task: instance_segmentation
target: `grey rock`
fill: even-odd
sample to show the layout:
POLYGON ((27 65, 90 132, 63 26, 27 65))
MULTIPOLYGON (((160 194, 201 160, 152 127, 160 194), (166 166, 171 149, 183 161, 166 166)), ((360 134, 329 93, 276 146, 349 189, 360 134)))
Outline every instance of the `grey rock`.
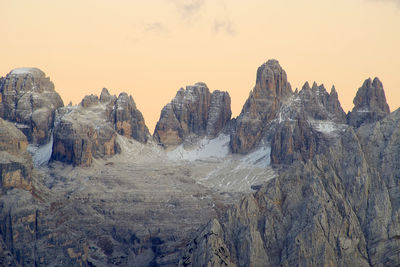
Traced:
POLYGON ((157 141, 167 147, 179 145, 187 138, 191 136, 200 137, 202 136, 215 137, 221 132, 229 121, 231 116, 230 101, 230 97, 227 92, 215 91, 211 94, 206 84, 202 83, 196 83, 195 85, 186 87, 186 89, 181 88, 173 100, 163 108, 154 132, 154 136, 157 141))
POLYGON ((0 117, 6 120, 18 123, 18 127, 22 130, 27 137, 29 142, 40 144, 46 143, 50 140, 51 132, 53 126, 55 110, 63 106, 63 102, 61 98, 55 90, 53 84, 48 77, 46 77, 44 72, 36 68, 20 68, 12 71, 5 77, 0 80, 0 117))
POLYGON ((137 108, 132 96, 129 96, 125 93, 121 93, 115 102, 113 110, 113 117, 116 131, 120 134, 127 137, 132 138, 143 143, 146 143, 150 134, 146 125, 142 114, 137 108))
MULTIPOLYGON (((394 266, 399 264, 398 254, 400 250, 398 214, 400 209, 399 178, 399 162, 397 158, 400 152, 400 109, 378 122, 360 127, 356 132, 351 128, 347 128, 333 146, 323 153, 306 162, 297 161, 275 178, 269 181, 255 194, 245 197, 226 214, 220 221, 223 233, 219 233, 220 244, 229 249, 224 255, 230 255, 229 260, 241 266, 387 266, 394 266)), ((194 239, 182 255, 182 260, 193 257, 204 257, 208 252, 217 249, 217 245, 194 246, 194 239)), ((188 266, 199 266, 194 261, 188 266)))
POLYGON ((67 107, 59 109, 54 130, 54 138, 52 155, 52 159, 72 164, 75 166, 91 166, 93 158, 97 158, 110 157, 120 152, 120 148, 116 142, 117 133, 144 143, 146 143, 150 134, 146 126, 141 112, 137 109, 132 97, 125 93, 121 93, 118 98, 110 95, 107 89, 103 88, 100 99, 95 95, 85 96, 80 105, 73 107, 67 107))
POLYGON ((356 96, 353 101, 354 105, 352 111, 348 113, 347 118, 348 124, 355 127, 359 127, 364 124, 372 123, 380 120, 390 113, 389 107, 387 103, 382 83, 378 78, 374 78, 373 82, 370 77, 362 85, 357 92, 356 96))
POLYGON ((333 86, 329 95, 325 88, 323 84, 318 86, 314 81, 312 88, 311 89, 307 81, 299 93, 299 98, 301 99, 302 107, 307 116, 314 119, 319 120, 331 120, 338 123, 346 123, 346 115, 342 108, 338 99, 338 95, 335 88, 333 86))
POLYGON ((234 153, 247 153, 257 145, 263 137, 264 129, 276 116, 282 102, 292 94, 291 86, 287 80, 286 72, 281 67, 278 61, 274 60, 268 60, 267 62, 258 68, 257 75, 256 84, 245 104, 240 114, 236 120, 236 130, 231 136, 231 148, 234 153))
POLYGON ((303 116, 299 114, 295 119, 295 122, 291 121, 286 121, 280 124, 276 129, 271 142, 271 164, 280 164, 289 165, 296 161, 306 161, 313 158, 315 155, 324 151, 327 142, 321 133, 317 132, 303 116))
POLYGON ((0 188, 5 189, 18 188, 23 189, 28 191, 32 190, 32 185, 31 180, 33 167, 31 155, 26 151, 28 143, 24 134, 20 131, 11 123, 0 118, 0 188))

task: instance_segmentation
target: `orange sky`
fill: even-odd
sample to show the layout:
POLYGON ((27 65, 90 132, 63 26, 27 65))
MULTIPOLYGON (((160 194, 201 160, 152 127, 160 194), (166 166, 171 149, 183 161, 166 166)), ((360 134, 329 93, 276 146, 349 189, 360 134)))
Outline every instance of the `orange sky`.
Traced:
POLYGON ((382 80, 391 111, 400 106, 400 0, 282 0, 278 1, 260 0, 114 0, 73 0, 65 1, 43 0, 0 1, 0 76, 4 76, 12 69, 18 67, 39 67, 49 75, 66 104, 70 101, 77 103, 86 95, 91 93, 98 94, 104 86, 115 94, 125 91, 132 94, 138 107, 142 112, 151 133, 163 106, 173 98, 180 87, 200 81, 206 82, 211 90, 226 90, 231 94, 233 115, 237 116, 255 82, 257 67, 270 58, 277 58, 287 73, 293 88, 300 87, 306 81, 324 83, 329 91, 334 83, 343 107, 346 111, 350 109, 356 92, 366 78, 377 76, 382 80))

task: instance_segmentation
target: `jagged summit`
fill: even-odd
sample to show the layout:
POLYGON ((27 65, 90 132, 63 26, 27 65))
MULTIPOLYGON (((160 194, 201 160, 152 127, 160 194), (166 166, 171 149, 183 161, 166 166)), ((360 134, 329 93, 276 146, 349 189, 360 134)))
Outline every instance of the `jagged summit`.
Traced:
POLYGON ((110 95, 107 89, 103 88, 99 99, 98 95, 91 95, 85 96, 79 105, 72 107, 66 107, 58 110, 57 122, 54 129, 54 141, 52 155, 52 159, 81 166, 91 166, 94 158, 109 157, 120 152, 120 148, 116 141, 117 134, 134 139, 142 143, 146 143, 150 135, 141 112, 137 109, 132 97, 125 93, 121 93, 118 97, 110 95))
POLYGON ((386 100, 385 92, 384 91, 382 82, 377 77, 373 79, 368 78, 358 90, 356 95, 353 101, 354 105, 353 109, 347 116, 347 120, 349 124, 355 127, 359 127, 359 126, 377 121, 383 118, 390 113, 390 110, 386 100))
POLYGON ((292 90, 289 81, 288 83, 286 73, 276 60, 270 60, 258 68, 257 73, 256 84, 245 104, 240 114, 236 120, 236 130, 231 136, 231 148, 234 153, 246 153, 253 149, 258 144, 262 138, 263 128, 271 121, 275 118, 282 102, 292 94, 292 90))
POLYGON ((194 85, 186 86, 186 89, 182 88, 178 91, 174 99, 163 108, 154 132, 154 137, 158 142, 166 147, 171 146, 177 146, 187 139, 205 136, 214 137, 223 130, 225 126, 230 119, 231 115, 231 101, 228 93, 216 90, 211 94, 206 84, 199 82, 194 85))
MULTIPOLYGON (((180 89, 172 100, 163 108, 154 136, 158 143, 153 142, 133 97, 125 93, 113 95, 104 87, 99 95, 87 95, 78 105, 54 108, 54 124, 49 124, 50 142, 32 151, 25 137, 14 125, 27 127, 31 121, 23 121, 17 116, 10 122, 0 120, 0 261, 5 266, 117 266, 221 266, 287 266, 308 265, 398 266, 400 201, 398 192, 400 175, 399 144, 400 109, 390 114, 380 81, 368 79, 357 94, 353 114, 363 126, 357 128, 347 124, 346 116, 341 107, 335 86, 328 92, 322 84, 306 82, 301 90, 292 91, 285 72, 277 60, 269 60, 258 69, 256 83, 238 118, 231 118, 229 93, 217 90, 211 93, 205 83, 198 83, 180 89), (379 114, 374 117, 361 117, 363 113, 379 114)), ((0 111, 12 117, 21 110, 29 110, 24 115, 36 124, 35 114, 45 109, 39 103, 54 91, 46 77, 35 70, 20 69, 1 79, 0 111), (38 100, 27 109, 22 109, 27 102, 23 94, 38 100)))

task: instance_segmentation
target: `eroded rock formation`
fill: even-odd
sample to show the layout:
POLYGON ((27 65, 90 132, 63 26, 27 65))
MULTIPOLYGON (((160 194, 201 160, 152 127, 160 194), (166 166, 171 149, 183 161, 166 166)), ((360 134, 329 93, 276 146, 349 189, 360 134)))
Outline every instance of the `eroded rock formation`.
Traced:
POLYGON ((116 141, 117 133, 144 143, 148 141, 149 133, 142 115, 136 107, 132 97, 122 92, 118 98, 110 95, 107 89, 103 89, 100 98, 95 95, 90 95, 85 97, 78 106, 62 108, 58 110, 58 116, 54 131, 54 141, 53 146, 52 159, 70 163, 81 166, 90 166, 94 158, 109 157, 118 153, 120 149, 116 141))
POLYGON ((197 137, 201 136, 216 137, 224 128, 230 119, 231 115, 230 103, 230 97, 227 92, 215 91, 211 94, 206 84, 202 83, 196 83, 195 85, 186 87, 186 89, 181 88, 173 100, 163 108, 160 118, 155 129, 154 136, 158 142, 167 147, 179 145, 187 138, 191 136, 197 137))
POLYGON ((236 130, 231 136, 231 148, 234 153, 247 153, 257 145, 263 137, 264 129, 276 116, 282 102, 292 94, 291 86, 287 80, 287 76, 285 72, 276 60, 270 60, 258 68, 257 75, 256 84, 245 104, 239 116, 236 120, 236 130))
MULTIPOLYGON (((342 266, 391 266, 399 264, 398 253, 400 245, 398 238, 400 227, 397 217, 400 211, 400 204, 398 191, 400 170, 398 158, 400 151, 400 109, 380 121, 360 128, 356 132, 351 128, 347 128, 334 145, 325 153, 316 156, 308 162, 297 161, 278 177, 271 180, 256 193, 244 198, 228 212, 220 227, 224 232, 218 231, 218 242, 209 242, 200 246, 191 241, 181 259, 181 266, 198 266, 196 258, 208 259, 203 266, 214 262, 209 252, 224 249, 224 262, 233 262, 241 266, 291 266, 295 265, 342 266)), ((203 232, 194 240, 198 240, 205 236, 212 235, 213 231, 203 232)), ((213 266, 235 266, 221 262, 213 266)))
POLYGON ((0 188, 5 189, 18 188, 30 191, 32 188, 31 180, 33 167, 31 155, 26 151, 28 143, 24 134, 20 131, 11 123, 0 119, 0 179, 0 188))
POLYGON ((50 139, 52 129, 54 122, 55 109, 63 106, 63 102, 60 96, 54 89, 54 85, 46 75, 40 70, 36 68, 19 68, 12 71, 5 77, 0 79, 0 117, 6 120, 18 123, 17 126, 27 137, 29 142, 40 144, 47 143, 50 139))
POLYGON ((358 90, 356 96, 353 101, 354 107, 351 112, 347 115, 348 124, 353 126, 358 127, 364 124, 372 123, 380 120, 390 113, 389 107, 387 103, 382 83, 377 77, 373 81, 369 77, 358 90))

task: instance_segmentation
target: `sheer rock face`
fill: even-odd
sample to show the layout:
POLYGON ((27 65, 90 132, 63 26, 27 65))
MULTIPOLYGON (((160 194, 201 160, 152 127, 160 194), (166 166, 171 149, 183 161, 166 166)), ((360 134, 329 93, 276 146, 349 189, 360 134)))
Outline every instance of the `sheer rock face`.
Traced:
POLYGON ((53 146, 52 159, 81 166, 90 166, 94 158, 109 157, 119 152, 120 149, 116 141, 117 133, 144 143, 147 142, 149 134, 142 115, 136 107, 132 97, 122 92, 118 98, 110 95, 107 89, 103 89, 100 99, 94 95, 86 96, 78 106, 74 107, 66 107, 59 110, 54 132, 54 141, 53 146))
POLYGON ((338 100, 338 96, 334 87, 329 95, 323 85, 317 85, 315 82, 311 88, 307 81, 301 91, 295 93, 284 101, 283 101, 275 119, 270 122, 264 133, 265 138, 271 145, 271 163, 274 165, 289 165, 298 160, 305 161, 311 159, 316 155, 323 152, 336 137, 345 126, 345 114, 338 100))
POLYGON ((28 152, 26 151, 28 143, 25 135, 20 131, 11 123, 0 119, 0 187, 4 189, 18 188, 30 191, 32 187, 31 179, 33 166, 32 163, 32 159, 28 152))
POLYGON ((179 145, 187 138, 193 135, 198 137, 201 136, 216 137, 224 128, 229 121, 231 116, 230 101, 230 97, 227 92, 215 91, 211 94, 206 84, 202 83, 197 83, 193 86, 187 86, 186 89, 180 89, 174 99, 164 107, 161 113, 160 119, 157 124, 155 129, 154 136, 158 142, 167 147, 179 145))
MULTIPOLYGON (((312 160, 306 162, 298 161, 285 170, 280 176, 271 180, 256 193, 244 198, 227 213, 225 219, 220 223, 223 233, 218 232, 219 242, 199 246, 193 241, 188 244, 186 251, 182 256, 181 260, 206 257, 210 251, 216 251, 220 247, 224 248, 225 261, 235 262, 239 266, 389 266, 398 265, 398 252, 400 248, 398 215, 400 211, 400 196, 399 191, 400 163, 397 158, 400 153, 400 109, 378 122, 360 127, 357 131, 350 127, 345 130, 335 144, 323 154, 316 155, 312 160)), ((193 261, 187 266, 200 266, 193 261)), ((200 234, 194 240, 199 240, 200 234)))
POLYGON ((114 107, 114 120, 115 128, 119 134, 127 137, 132 138, 143 143, 146 143, 148 139, 149 133, 147 126, 145 124, 143 116, 141 112, 137 108, 132 96, 129 96, 125 93, 121 93, 118 98, 115 102, 114 107))
POLYGON ((63 106, 63 102, 60 96, 55 92, 53 83, 50 80, 41 70, 34 68, 20 68, 12 71, 5 77, 0 79, 0 117, 6 120, 18 123, 18 127, 27 137, 29 142, 40 144, 46 143, 50 140, 51 132, 54 122, 55 109, 63 106))
POLYGON ((377 77, 373 81, 369 77, 359 89, 353 101, 354 105, 353 109, 347 116, 347 120, 348 124, 355 127, 359 127, 364 124, 372 123, 380 120, 390 113, 389 107, 387 103, 382 83, 377 77))
POLYGON ((287 79, 286 73, 280 66, 278 61, 274 60, 270 60, 258 68, 256 84, 245 104, 239 116, 236 121, 236 130, 231 136, 231 148, 234 153, 247 153, 259 143, 263 136, 263 130, 266 125, 275 118, 283 100, 291 96, 292 92, 291 87, 287 79))
POLYGON ((294 121, 296 122, 286 121, 278 126, 271 142, 271 164, 280 164, 289 165, 298 160, 305 161, 312 159, 315 155, 323 150, 325 141, 323 135, 315 130, 305 118, 304 116, 298 115, 294 121))

